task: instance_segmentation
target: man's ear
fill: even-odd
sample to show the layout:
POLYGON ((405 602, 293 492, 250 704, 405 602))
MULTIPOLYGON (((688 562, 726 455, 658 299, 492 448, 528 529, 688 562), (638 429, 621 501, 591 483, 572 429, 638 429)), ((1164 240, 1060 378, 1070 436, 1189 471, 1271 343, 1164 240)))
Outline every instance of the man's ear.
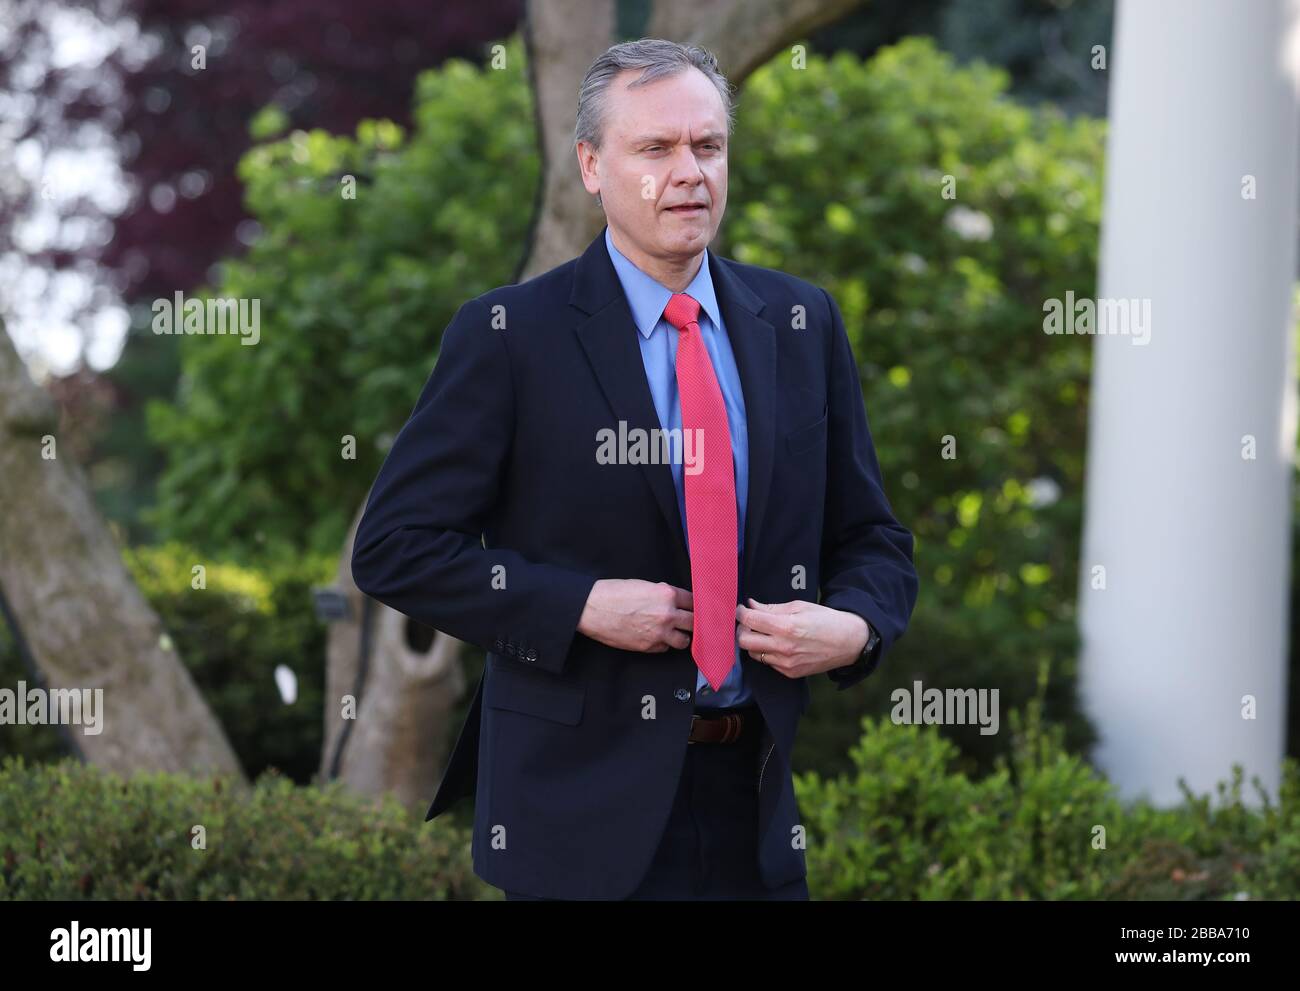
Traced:
POLYGON ((586 186, 586 191, 598 194, 601 189, 601 181, 595 172, 595 163, 597 163, 597 152, 584 140, 580 140, 576 147, 578 172, 582 172, 582 185, 586 186))

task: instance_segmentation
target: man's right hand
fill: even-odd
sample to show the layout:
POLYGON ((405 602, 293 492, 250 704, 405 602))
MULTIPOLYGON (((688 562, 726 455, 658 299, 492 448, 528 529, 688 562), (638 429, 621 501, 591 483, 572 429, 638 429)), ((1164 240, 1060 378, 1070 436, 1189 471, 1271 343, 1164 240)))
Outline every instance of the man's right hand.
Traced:
POLYGON ((684 649, 690 645, 690 632, 693 628, 693 601, 691 592, 663 582, 658 583, 635 579, 600 579, 594 584, 578 624, 577 632, 614 648, 647 653, 666 652, 669 648, 684 649))

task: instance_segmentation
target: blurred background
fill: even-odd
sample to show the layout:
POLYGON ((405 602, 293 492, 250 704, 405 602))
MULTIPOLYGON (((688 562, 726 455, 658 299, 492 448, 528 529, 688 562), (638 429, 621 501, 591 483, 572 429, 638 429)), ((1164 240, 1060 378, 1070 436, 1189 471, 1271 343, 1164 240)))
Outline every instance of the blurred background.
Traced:
MULTIPOLYGON (((1234 685, 1216 685, 1221 731, 1190 702, 1144 712, 1104 702, 1150 648, 1131 626, 1161 603, 1116 587, 1130 613, 1097 606, 1093 641, 1081 597, 1098 587, 1086 509, 1143 494, 1133 474, 1085 475, 1098 433, 1094 351, 1131 343, 1044 333, 1045 300, 1095 296, 1107 261, 1144 248, 1138 232, 1102 252, 1109 132, 1116 114, 1116 7, 1108 0, 919 0, 463 2, 0 0, 0 406, 0 687, 104 687, 104 733, 10 719, 0 729, 0 896, 11 898, 496 898, 469 869, 469 801, 432 823, 422 822, 484 657, 359 595, 346 572, 352 528, 383 457, 437 359, 441 331, 465 299, 573 258, 599 229, 570 152, 577 79, 608 43, 648 35, 706 44, 739 90, 727 215, 714 251, 809 279, 835 294, 853 342, 877 452, 896 516, 914 532, 922 593, 909 630, 871 679, 846 693, 818 678, 794 759, 814 898, 1294 898, 1300 885, 1300 740, 1294 719, 1293 462, 1293 317, 1262 324, 1247 372, 1270 378, 1268 422, 1227 426, 1276 454, 1259 489, 1271 510, 1232 498, 1276 556, 1248 576, 1206 579, 1238 590, 1191 614, 1204 650, 1152 659, 1150 670, 1178 685, 1206 668, 1254 671, 1266 720, 1244 768, 1179 749, 1191 737, 1230 757, 1244 702, 1234 685), (260 299, 260 340, 158 333, 158 303, 183 297, 260 299), (908 725, 890 695, 915 686, 997 691, 1002 724, 908 725), (1259 617, 1235 608, 1255 583, 1270 593, 1259 617)), ((1295 279, 1295 148, 1239 234, 1237 263, 1265 271, 1289 303, 1295 279)), ((1261 84, 1274 102, 1205 109, 1209 121, 1287 113, 1294 138, 1295 92, 1280 64, 1261 84)), ((1162 57, 1154 43, 1130 103, 1132 160, 1149 161, 1139 110, 1161 100, 1162 57)), ((1114 431, 1168 394, 1114 372, 1106 379, 1114 431)), ((1257 57, 1289 8, 1279 0, 1246 27, 1215 72, 1257 57)), ((1144 588, 1187 572, 1126 537, 1129 552, 1154 562, 1144 588)), ((1212 3, 1186 4, 1187 32, 1213 38, 1212 3)), ((1248 148, 1259 133, 1244 123, 1197 139, 1248 148)), ((1178 179, 1164 171, 1171 205, 1199 222, 1214 211, 1173 195, 1178 179)), ((1196 329, 1157 320, 1153 336, 1199 341, 1196 329)), ((1156 36, 1135 13, 1132 52, 1156 36)), ((1195 390, 1226 412, 1238 393, 1195 390)), ((1155 505, 1157 518, 1178 518, 1177 501, 1155 505)), ((1246 303, 1238 341, 1256 325, 1246 303)))

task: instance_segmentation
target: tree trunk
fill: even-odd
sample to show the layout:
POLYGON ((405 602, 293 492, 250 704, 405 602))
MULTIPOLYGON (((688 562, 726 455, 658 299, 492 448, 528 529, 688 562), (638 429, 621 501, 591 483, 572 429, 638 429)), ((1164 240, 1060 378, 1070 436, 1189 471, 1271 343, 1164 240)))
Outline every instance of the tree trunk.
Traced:
POLYGON ((340 779, 357 794, 377 796, 390 792, 411 811, 423 814, 431 798, 431 784, 437 781, 448 744, 445 731, 451 710, 466 688, 458 653, 462 642, 413 622, 403 615, 363 595, 352 580, 349 562, 360 516, 358 512, 344 549, 336 589, 346 600, 347 616, 332 623, 328 638, 325 733, 321 772, 324 780, 340 779))
POLYGON ((32 382, 7 333, 0 327, 0 532, 0 587, 43 683, 26 688, 71 692, 95 706, 82 711, 79 725, 67 725, 69 740, 85 760, 120 774, 156 770, 230 774, 243 784, 244 776, 228 740, 164 633, 160 622, 129 575, 114 538, 93 503, 83 470, 57 447, 58 426, 53 402, 32 382))

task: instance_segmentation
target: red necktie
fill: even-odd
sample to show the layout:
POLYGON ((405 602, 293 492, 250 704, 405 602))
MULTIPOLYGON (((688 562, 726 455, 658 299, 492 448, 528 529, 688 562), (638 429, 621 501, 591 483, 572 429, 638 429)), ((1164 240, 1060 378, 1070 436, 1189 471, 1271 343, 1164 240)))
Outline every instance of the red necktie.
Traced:
POLYGON ((737 510, 731 439, 725 405, 697 319, 701 305, 693 297, 681 293, 673 295, 664 310, 664 318, 679 331, 676 366, 683 432, 683 451, 688 435, 695 441, 694 451, 697 462, 684 468, 684 485, 693 600, 692 657, 714 691, 718 690, 735 663, 735 649, 738 557, 737 510))

